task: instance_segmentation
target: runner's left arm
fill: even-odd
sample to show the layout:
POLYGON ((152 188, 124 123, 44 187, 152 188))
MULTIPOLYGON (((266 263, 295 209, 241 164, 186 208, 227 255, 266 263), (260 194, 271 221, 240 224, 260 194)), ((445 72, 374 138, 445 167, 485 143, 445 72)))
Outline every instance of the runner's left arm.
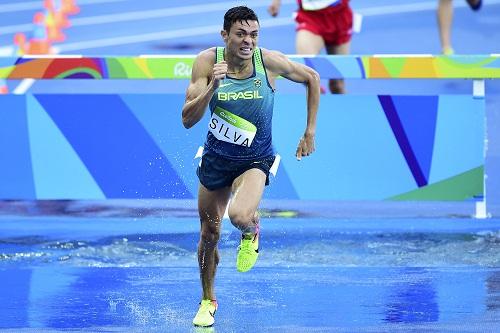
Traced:
POLYGON ((274 84, 274 79, 279 76, 286 78, 292 81, 305 84, 307 89, 307 119, 305 131, 299 142, 296 152, 296 158, 300 161, 302 156, 308 156, 315 151, 315 138, 317 113, 319 105, 320 89, 320 79, 319 75, 314 69, 299 63, 291 61, 283 54, 279 52, 262 49, 265 63, 268 74, 271 74, 272 84, 274 84))

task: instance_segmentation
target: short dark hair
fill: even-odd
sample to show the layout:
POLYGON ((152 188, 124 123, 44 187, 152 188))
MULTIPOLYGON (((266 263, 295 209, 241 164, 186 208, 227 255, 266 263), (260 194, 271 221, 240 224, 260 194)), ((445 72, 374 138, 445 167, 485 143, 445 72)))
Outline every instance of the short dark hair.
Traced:
POLYGON ((229 33, 231 26, 236 22, 247 21, 251 20, 252 21, 258 21, 258 17, 253 10, 245 6, 238 6, 230 9, 225 13, 224 18, 224 22, 223 29, 229 33))

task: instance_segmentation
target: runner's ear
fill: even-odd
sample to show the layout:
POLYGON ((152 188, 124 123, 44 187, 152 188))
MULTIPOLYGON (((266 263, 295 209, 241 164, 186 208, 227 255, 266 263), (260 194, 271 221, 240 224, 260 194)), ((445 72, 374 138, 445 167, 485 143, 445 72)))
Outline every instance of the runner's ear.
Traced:
POLYGON ((228 38, 228 34, 227 31, 223 30, 221 30, 221 35, 225 43, 227 43, 228 38))

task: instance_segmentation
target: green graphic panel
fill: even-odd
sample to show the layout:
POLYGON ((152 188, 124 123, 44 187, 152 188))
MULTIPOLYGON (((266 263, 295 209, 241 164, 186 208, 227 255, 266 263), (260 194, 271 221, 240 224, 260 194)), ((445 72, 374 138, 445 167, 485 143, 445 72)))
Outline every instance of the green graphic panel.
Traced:
POLYGON ((406 200, 442 200, 446 201, 461 200, 465 200, 483 195, 483 187, 484 167, 481 166, 458 175, 430 185, 390 198, 389 200, 401 201, 406 200))

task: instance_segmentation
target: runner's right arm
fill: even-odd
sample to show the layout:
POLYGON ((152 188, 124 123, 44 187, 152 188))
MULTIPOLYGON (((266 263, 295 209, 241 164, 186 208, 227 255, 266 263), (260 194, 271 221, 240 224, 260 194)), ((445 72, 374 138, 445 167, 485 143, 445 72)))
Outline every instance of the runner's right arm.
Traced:
POLYGON ((196 58, 193 66, 191 80, 187 89, 185 102, 182 111, 182 121, 185 128, 190 128, 200 121, 204 114, 209 102, 218 86, 221 79, 225 77, 227 70, 227 64, 223 62, 214 65, 215 53, 215 47, 201 52, 196 58))

